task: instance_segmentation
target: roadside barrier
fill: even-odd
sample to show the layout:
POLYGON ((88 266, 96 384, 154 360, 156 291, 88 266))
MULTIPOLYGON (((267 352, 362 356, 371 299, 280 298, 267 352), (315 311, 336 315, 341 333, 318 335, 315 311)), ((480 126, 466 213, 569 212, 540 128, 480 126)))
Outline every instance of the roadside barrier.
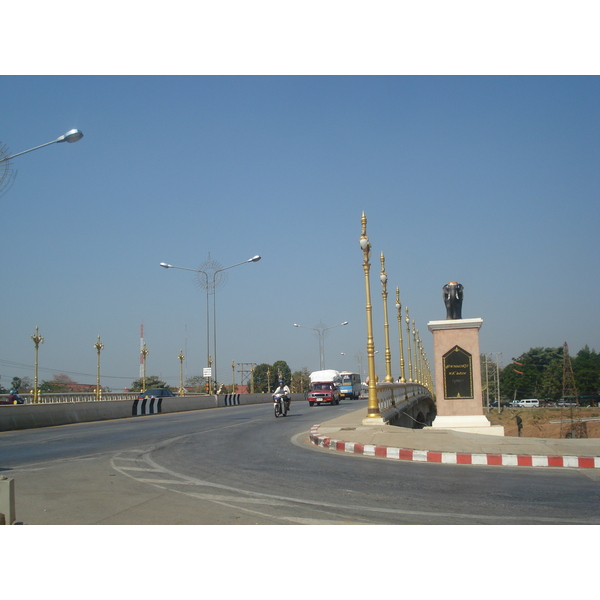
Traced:
MULTIPOLYGON (((272 394, 234 394, 215 396, 203 395, 160 398, 153 398, 105 401, 69 402, 14 405, 0 405, 0 431, 6 431, 63 425, 68 424, 135 417, 233 406, 272 403, 272 394)), ((292 401, 305 400, 305 394, 292 394, 292 401)))

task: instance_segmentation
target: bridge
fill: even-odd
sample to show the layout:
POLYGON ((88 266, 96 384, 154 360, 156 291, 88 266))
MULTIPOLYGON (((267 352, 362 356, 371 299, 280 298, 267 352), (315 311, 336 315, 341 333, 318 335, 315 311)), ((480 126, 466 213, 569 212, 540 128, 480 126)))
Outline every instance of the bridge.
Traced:
MULTIPOLYGON (((138 393, 124 392, 126 393, 103 393, 99 401, 94 393, 50 393, 41 395, 38 399, 38 403, 33 403, 33 394, 23 394, 24 405, 6 405, 0 407, 0 431, 50 426, 72 423, 104 420, 168 412, 179 412, 236 405, 260 404, 273 402, 270 393, 254 394, 196 395, 170 397, 157 404, 150 405, 138 402, 138 393)), ((418 383, 384 383, 377 384, 377 396, 381 418, 388 424, 417 429, 431 425, 436 413, 434 400, 431 393, 427 387, 418 383)), ((291 394, 293 401, 306 401, 306 393, 291 394)), ((2 399, 8 398, 3 394, 2 399)))

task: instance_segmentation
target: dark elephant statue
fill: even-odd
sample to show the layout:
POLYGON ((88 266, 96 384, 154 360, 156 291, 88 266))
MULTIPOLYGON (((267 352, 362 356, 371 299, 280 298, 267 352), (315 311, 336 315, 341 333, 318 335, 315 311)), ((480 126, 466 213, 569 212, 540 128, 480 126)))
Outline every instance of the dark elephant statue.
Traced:
POLYGON ((461 311, 462 313, 463 290, 463 285, 456 282, 450 282, 443 286, 443 297, 447 312, 446 320, 462 319, 461 311))

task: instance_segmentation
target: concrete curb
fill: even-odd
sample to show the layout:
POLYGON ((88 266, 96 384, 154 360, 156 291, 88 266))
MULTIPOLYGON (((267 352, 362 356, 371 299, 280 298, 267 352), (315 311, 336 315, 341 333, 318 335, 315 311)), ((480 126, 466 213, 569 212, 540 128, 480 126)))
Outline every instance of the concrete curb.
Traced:
POLYGON ((600 457, 576 456, 553 456, 489 453, 485 454, 419 450, 364 444, 333 439, 319 434, 320 424, 312 426, 309 436, 311 443, 322 448, 354 454, 398 460, 447 464, 498 466, 549 467, 589 468, 600 468, 600 457))

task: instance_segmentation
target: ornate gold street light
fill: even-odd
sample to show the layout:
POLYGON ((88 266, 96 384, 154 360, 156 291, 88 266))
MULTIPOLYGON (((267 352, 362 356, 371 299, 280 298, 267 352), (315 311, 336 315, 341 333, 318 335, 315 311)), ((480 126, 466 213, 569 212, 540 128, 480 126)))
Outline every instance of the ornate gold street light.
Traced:
POLYGON ((101 351, 104 347, 100 339, 100 335, 98 335, 97 341, 94 345, 97 351, 97 372, 96 391, 95 389, 96 395, 96 401, 101 401, 100 373, 100 359, 101 351))
POLYGON ((421 382, 420 377, 419 369, 418 350, 418 330, 415 329, 415 322, 416 321, 412 320, 412 329, 414 345, 414 378, 415 382, 419 383, 421 382))
POLYGON ((143 347, 141 351, 143 358, 143 369, 142 388, 142 392, 146 392, 146 361, 147 355, 149 352, 146 347, 146 343, 144 341, 143 346, 143 347))
POLYGON ((400 383, 406 383, 405 374, 404 356, 403 347, 402 307, 400 300, 400 294, 399 289, 400 288, 396 287, 396 304, 398 325, 399 337, 400 361, 400 383))
POLYGON ((381 270, 380 279, 382 286, 382 293, 384 314, 385 354, 386 373, 385 380, 387 382, 393 382, 393 378, 391 374, 391 356, 389 334, 388 309, 387 306, 387 282, 388 278, 385 269, 385 259, 383 251, 380 258, 381 262, 381 270))
POLYGON ((34 341, 35 349, 34 377, 33 400, 34 403, 38 403, 40 398, 38 383, 38 360, 39 344, 44 342, 44 338, 39 335, 39 329, 37 325, 35 335, 31 335, 31 339, 34 341))
POLYGON ((185 393, 185 389, 183 386, 183 361, 185 357, 183 353, 181 348, 178 357, 180 361, 180 378, 179 395, 184 397, 185 393))
POLYGON ((412 359, 411 347, 410 340, 410 327, 409 310, 406 306, 406 316, 405 323, 406 321, 407 341, 407 347, 408 345, 407 351, 409 363, 408 373, 409 377, 408 381, 413 383, 412 359))
POLYGON ((378 404, 376 383, 375 362, 374 356, 375 352, 374 347, 372 319, 372 309, 370 287, 370 265, 371 245, 366 233, 367 219, 363 210, 361 221, 362 225, 361 236, 359 240, 360 246, 363 253, 363 268, 365 276, 366 302, 367 338, 367 349, 368 371, 368 396, 367 419, 373 419, 374 423, 382 419, 378 404))

